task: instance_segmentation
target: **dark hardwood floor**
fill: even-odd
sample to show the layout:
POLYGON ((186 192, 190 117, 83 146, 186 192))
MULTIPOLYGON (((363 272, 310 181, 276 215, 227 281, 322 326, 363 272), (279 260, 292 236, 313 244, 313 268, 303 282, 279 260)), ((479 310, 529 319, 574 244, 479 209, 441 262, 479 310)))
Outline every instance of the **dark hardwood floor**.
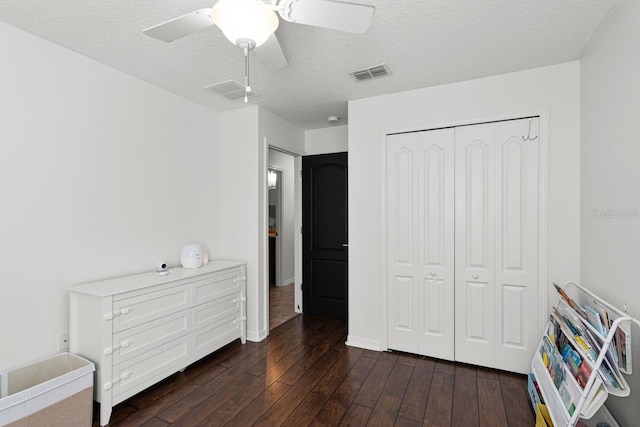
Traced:
MULTIPOLYGON (((333 426, 342 425, 365 426, 510 426, 534 426, 534 419, 527 395, 525 376, 395 352, 382 353, 345 346, 345 323, 341 321, 309 317, 300 315, 272 330, 268 338, 262 342, 242 344, 235 342, 114 408, 110 426, 299 426, 333 426)), ((99 426, 97 409, 94 413, 94 426, 99 426)))
POLYGON ((295 311, 294 306, 294 291, 295 287, 293 283, 283 286, 269 286, 269 329, 271 330, 298 315, 295 311))

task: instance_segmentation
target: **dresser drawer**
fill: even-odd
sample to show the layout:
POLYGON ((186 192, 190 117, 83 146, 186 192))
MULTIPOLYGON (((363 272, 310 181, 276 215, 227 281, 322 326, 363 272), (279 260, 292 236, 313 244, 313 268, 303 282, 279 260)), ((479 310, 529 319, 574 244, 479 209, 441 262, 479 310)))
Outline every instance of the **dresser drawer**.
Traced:
POLYGON ((156 291, 113 302, 113 331, 114 333, 143 324, 170 314, 189 308, 191 304, 190 296, 191 298, 190 285, 186 284, 156 291))
POLYGON ((203 279, 192 283, 194 305, 202 304, 233 293, 239 293, 241 288, 242 274, 242 270, 238 268, 211 275, 203 279))
MULTIPOLYGON (((113 378, 112 383, 113 393, 113 397, 116 398, 121 395, 128 397, 142 390, 152 384, 176 372, 184 367, 189 355, 189 340, 188 335, 178 339, 162 345, 129 360, 113 367, 113 378)), ((115 399, 117 402, 121 399, 115 399)))
POLYGON ((113 353, 113 364, 118 364, 139 355, 156 347, 162 345, 188 333, 191 325, 191 315, 189 310, 184 310, 117 333, 113 337, 112 348, 104 351, 113 353))
POLYGON ((194 357, 199 358, 212 352, 241 336, 241 331, 240 326, 242 322, 240 319, 240 312, 231 315, 219 320, 208 327, 199 329, 192 334, 193 339, 194 357))
POLYGON ((192 317, 192 324, 194 330, 213 325, 229 316, 240 312, 241 304, 241 300, 239 294, 231 294, 213 301, 195 307, 191 309, 192 317))

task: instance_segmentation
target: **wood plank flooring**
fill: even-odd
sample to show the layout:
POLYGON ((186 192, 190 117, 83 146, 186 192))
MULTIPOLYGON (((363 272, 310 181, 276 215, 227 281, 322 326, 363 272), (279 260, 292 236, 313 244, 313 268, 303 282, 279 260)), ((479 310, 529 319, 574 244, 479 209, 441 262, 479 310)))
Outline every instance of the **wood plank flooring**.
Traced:
MULTIPOLYGON (((377 352, 346 346, 345 322, 299 315, 273 330, 264 342, 241 344, 237 341, 117 406, 113 410, 110 426, 289 426, 461 426, 514 427, 535 425, 527 394, 525 376, 395 352, 377 352)), ((97 406, 94 410, 94 426, 100 426, 97 406)))
POLYGON ((293 317, 298 316, 294 309, 294 291, 295 287, 293 283, 283 286, 269 286, 269 329, 271 330, 289 320, 293 317))

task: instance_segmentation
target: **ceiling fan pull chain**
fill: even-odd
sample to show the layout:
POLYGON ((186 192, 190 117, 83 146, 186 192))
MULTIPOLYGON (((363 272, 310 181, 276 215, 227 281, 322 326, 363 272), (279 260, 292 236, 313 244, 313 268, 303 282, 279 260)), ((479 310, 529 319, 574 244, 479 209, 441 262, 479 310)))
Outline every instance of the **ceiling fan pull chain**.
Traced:
POLYGON ((245 61, 245 91, 244 102, 247 103, 248 101, 248 95, 251 90, 249 83, 249 59, 248 52, 249 54, 249 49, 248 47, 244 47, 245 61))

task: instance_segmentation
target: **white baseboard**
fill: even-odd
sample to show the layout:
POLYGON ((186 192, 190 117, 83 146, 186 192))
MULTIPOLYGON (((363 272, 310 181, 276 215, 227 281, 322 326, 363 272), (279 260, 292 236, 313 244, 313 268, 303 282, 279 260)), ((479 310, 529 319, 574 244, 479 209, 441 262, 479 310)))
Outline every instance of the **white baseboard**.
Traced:
POLYGON ((255 342, 259 342, 263 340, 268 336, 267 331, 263 329, 264 330, 258 331, 247 331, 247 340, 250 341, 255 342))
POLYGON ((346 345, 354 347, 357 347, 369 350, 378 351, 383 351, 381 344, 379 341, 362 338, 354 337, 348 334, 346 345))
POLYGON ((291 278, 289 279, 283 280, 283 282, 282 283, 277 285, 278 286, 286 286, 291 284, 292 286, 295 282, 295 278, 291 278))

